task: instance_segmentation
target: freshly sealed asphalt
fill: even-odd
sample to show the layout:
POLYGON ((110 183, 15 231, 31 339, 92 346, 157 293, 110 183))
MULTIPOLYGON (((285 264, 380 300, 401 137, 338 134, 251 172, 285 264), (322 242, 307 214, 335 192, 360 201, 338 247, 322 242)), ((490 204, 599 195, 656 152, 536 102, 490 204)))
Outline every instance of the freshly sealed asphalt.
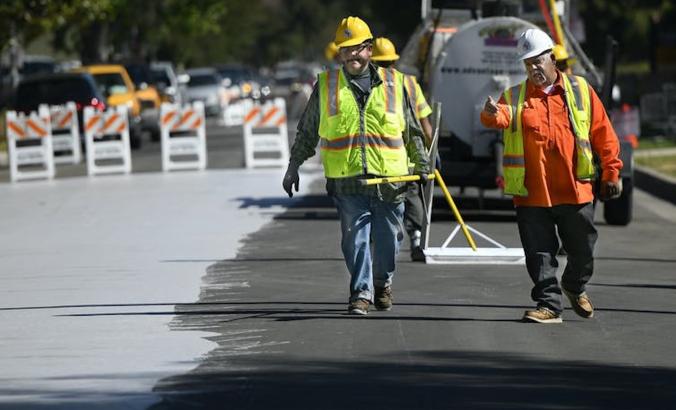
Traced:
MULTIPOLYGON (((408 261, 407 249, 403 250, 394 283, 395 307, 389 312, 371 311, 366 318, 346 315, 348 279, 340 252, 337 214, 316 183, 317 196, 289 203, 290 208, 244 241, 235 259, 216 261, 208 268, 197 303, 179 307, 171 329, 198 329, 217 333, 208 339, 218 343, 197 368, 185 374, 162 379, 154 389, 164 398, 151 409, 218 408, 249 409, 280 408, 346 409, 354 407, 378 409, 546 409, 664 409, 676 407, 676 356, 672 340, 676 333, 674 219, 666 221, 640 205, 653 199, 638 193, 635 221, 628 227, 610 227, 601 223, 596 270, 589 292, 596 306, 595 318, 585 321, 566 308, 563 324, 547 325, 521 323, 522 312, 533 305, 529 298, 530 283, 523 266, 495 266, 427 265, 408 261), (228 283, 248 282, 247 288, 229 288, 228 283)), ((513 215, 497 212, 491 217, 466 217, 470 225, 510 246, 519 246, 513 215)), ((433 240, 441 244, 453 221, 442 216, 433 223, 433 240)), ((268 198, 262 202, 285 202, 280 198, 268 198)))

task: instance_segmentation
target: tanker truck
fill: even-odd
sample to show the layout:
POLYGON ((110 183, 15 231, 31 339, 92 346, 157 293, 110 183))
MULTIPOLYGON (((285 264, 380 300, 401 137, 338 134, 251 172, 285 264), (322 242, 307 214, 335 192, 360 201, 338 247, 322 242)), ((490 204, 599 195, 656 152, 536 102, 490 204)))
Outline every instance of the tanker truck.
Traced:
MULTIPOLYGON (((442 165, 441 175, 449 186, 478 188, 481 200, 485 190, 497 189, 496 177, 502 174, 502 137, 500 131, 485 128, 480 122, 480 113, 488 95, 497 101, 504 90, 521 82, 526 78, 525 66, 517 59, 517 39, 528 28, 542 28, 547 31, 536 2, 494 1, 475 2, 459 1, 422 1, 422 21, 402 51, 397 67, 401 71, 418 76, 430 101, 441 103, 441 121, 439 131, 438 149, 442 165), (514 14, 509 16, 489 16, 499 14, 514 14)), ((625 165, 622 171, 623 193, 621 197, 604 203, 604 219, 610 225, 628 225, 632 216, 633 161, 633 147, 629 142, 621 141, 621 158, 625 165)), ((566 27, 565 31, 570 37, 567 42, 578 61, 574 70, 574 74, 584 76, 595 89, 608 109, 614 72, 609 70, 604 74, 599 72, 586 56, 566 27)), ((607 61, 607 66, 614 67, 614 62, 607 61)), ((606 57, 613 60, 613 52, 606 57)))

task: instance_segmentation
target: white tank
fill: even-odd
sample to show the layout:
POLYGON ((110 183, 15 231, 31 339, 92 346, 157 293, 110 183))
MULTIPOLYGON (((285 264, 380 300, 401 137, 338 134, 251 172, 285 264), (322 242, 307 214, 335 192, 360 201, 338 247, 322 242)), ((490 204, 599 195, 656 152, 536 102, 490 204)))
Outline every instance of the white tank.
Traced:
POLYGON ((431 100, 442 102, 442 122, 440 132, 442 136, 453 134, 472 148, 472 155, 476 157, 491 157, 493 153, 493 144, 497 134, 492 130, 488 130, 480 124, 480 114, 486 99, 490 95, 497 101, 501 94, 505 89, 521 82, 527 77, 522 61, 517 59, 516 47, 519 36, 528 28, 538 28, 531 23, 514 17, 494 17, 469 22, 459 27, 458 31, 450 38, 437 58, 430 80, 430 88, 431 100))

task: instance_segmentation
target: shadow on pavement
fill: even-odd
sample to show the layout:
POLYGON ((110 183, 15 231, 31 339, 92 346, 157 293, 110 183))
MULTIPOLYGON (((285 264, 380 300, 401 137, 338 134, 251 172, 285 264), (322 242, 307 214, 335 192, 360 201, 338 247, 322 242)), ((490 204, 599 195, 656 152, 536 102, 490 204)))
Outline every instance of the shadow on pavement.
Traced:
POLYGON ((190 408, 233 409, 407 409, 646 409, 671 408, 676 401, 676 369, 605 365, 585 362, 535 360, 529 357, 500 352, 483 353, 456 351, 402 351, 359 361, 312 360, 295 357, 250 356, 244 361, 235 357, 222 367, 201 370, 192 374, 164 379, 154 390, 160 394, 167 392, 162 401, 149 409, 155 410, 184 409, 190 408))
MULTIPOLYGON (((138 307, 175 306, 175 309, 160 311, 155 310, 141 311, 116 311, 88 313, 59 314, 54 316, 67 317, 130 316, 145 315, 164 315, 187 316, 193 315, 208 316, 244 316, 237 319, 264 317, 269 319, 283 321, 317 319, 387 320, 403 321, 459 321, 520 322, 520 320, 478 317, 457 317, 451 312, 447 316, 442 309, 459 308, 485 309, 489 310, 500 309, 518 310, 532 308, 525 305, 505 305, 466 303, 433 303, 411 302, 396 302, 397 314, 387 313, 381 317, 375 309, 371 309, 373 314, 363 317, 346 314, 347 302, 261 301, 250 302, 179 303, 174 305, 170 303, 112 304, 86 305, 29 306, 25 307, 0 308, 0 311, 16 310, 94 308, 138 307), (438 308, 440 316, 420 316, 412 310, 416 308, 438 308), (315 306, 310 308, 305 306, 315 306)), ((676 315, 676 311, 647 309, 607 308, 596 306, 595 312, 631 313, 676 315)), ((614 286, 602 284, 598 286, 614 286)))

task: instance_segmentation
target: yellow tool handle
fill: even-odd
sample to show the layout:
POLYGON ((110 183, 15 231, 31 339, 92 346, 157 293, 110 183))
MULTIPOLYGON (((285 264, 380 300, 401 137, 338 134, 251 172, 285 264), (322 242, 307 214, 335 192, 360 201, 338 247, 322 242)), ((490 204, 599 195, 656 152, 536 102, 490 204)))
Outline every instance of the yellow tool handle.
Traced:
MULTIPOLYGON (((364 186, 374 185, 386 183, 407 182, 420 180, 420 175, 406 175, 402 176, 388 177, 365 179, 359 181, 364 186)), ((436 178, 434 174, 429 174, 427 177, 428 180, 432 180, 436 178)))
POLYGON ((460 226, 471 248, 475 251, 477 251, 477 247, 474 240, 466 226, 444 182, 438 170, 435 169, 435 173, 436 181, 442 190, 446 199, 454 214, 456 219, 460 226))

